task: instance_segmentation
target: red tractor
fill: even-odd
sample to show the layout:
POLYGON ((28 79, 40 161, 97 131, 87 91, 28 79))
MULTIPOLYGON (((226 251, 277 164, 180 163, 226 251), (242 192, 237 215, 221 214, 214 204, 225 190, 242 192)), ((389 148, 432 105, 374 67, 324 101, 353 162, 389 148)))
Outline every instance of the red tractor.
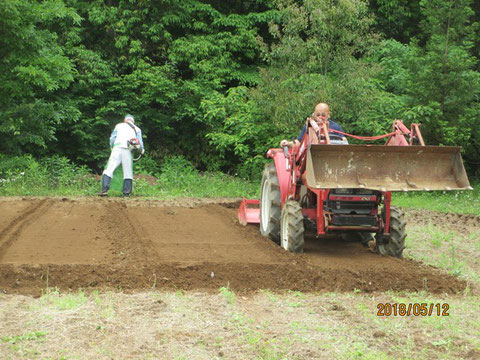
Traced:
POLYGON ((291 252, 303 252, 305 229, 314 228, 317 236, 334 233, 344 236, 356 237, 365 242, 375 239, 375 248, 380 254, 401 257, 405 246, 405 221, 403 211, 391 205, 392 191, 458 190, 471 189, 460 154, 460 147, 425 146, 418 124, 412 124, 409 130, 401 121, 395 120, 392 133, 374 137, 359 137, 328 129, 326 125, 318 126, 307 122, 307 131, 300 145, 289 148, 268 150, 267 157, 274 161, 266 164, 262 180, 260 201, 243 199, 239 211, 239 223, 260 223, 261 233, 291 252), (345 136, 367 141, 388 138, 385 145, 351 145, 340 139, 345 136), (259 209, 248 206, 259 204, 259 209))

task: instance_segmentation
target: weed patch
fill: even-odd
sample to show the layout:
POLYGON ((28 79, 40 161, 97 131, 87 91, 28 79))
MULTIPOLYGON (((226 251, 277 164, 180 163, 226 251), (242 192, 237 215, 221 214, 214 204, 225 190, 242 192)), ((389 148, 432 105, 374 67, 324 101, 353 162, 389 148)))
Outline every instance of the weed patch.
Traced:
POLYGON ((42 331, 34 331, 22 335, 14 336, 7 336, 2 338, 1 341, 5 343, 14 344, 25 341, 43 341, 47 333, 42 331))
POLYGON ((458 276, 475 283, 480 283, 480 266, 478 259, 480 256, 480 248, 478 245, 478 237, 476 232, 462 234, 452 231, 444 231, 430 224, 428 225, 412 225, 408 227, 408 236, 406 240, 407 249, 405 252, 405 256, 446 270, 454 276, 458 276))
POLYGON ((228 285, 226 286, 228 287, 222 287, 220 288, 220 292, 224 297, 226 300, 228 304, 233 305, 235 302, 235 296, 234 292, 230 289, 228 285))
MULTIPOLYGON (((259 185, 257 181, 252 181, 224 174, 220 172, 200 172, 187 160, 179 155, 166 159, 161 167, 151 164, 139 166, 135 164, 133 196, 139 196, 151 198, 188 197, 259 197, 259 185)), ((94 196, 101 190, 100 177, 93 174, 84 166, 77 166, 64 157, 54 157, 37 160, 30 156, 14 157, 8 158, 0 155, 0 196, 94 196)), ((123 185, 123 173, 120 166, 115 172, 110 185, 109 196, 121 196, 123 185)))
MULTIPOLYGON (((44 298, 3 297, 0 318, 5 318, 14 308, 17 321, 0 323, 0 358, 137 358, 139 353, 144 358, 157 358, 161 352, 163 358, 189 358, 308 359, 312 358, 371 359, 414 359, 441 358, 445 359, 474 358, 479 354, 480 341, 475 336, 480 330, 478 297, 471 295, 438 296, 427 292, 346 293, 313 294, 260 292, 253 295, 239 297, 231 304, 226 300, 232 292, 226 287, 217 294, 185 292, 179 297, 175 292, 165 293, 155 291, 133 294, 91 292, 84 304, 75 311, 51 311, 58 309, 56 299, 43 306, 44 298), (450 307, 449 316, 399 316, 377 317, 377 303, 448 303, 450 307), (101 309, 111 305, 116 309, 116 316, 108 318, 99 316, 101 309), (302 302, 302 307, 290 307, 291 302, 302 302), (218 306, 224 297, 229 306, 218 306), (36 312, 28 310, 36 303, 36 312), (271 302, 270 296, 275 296, 275 304, 271 302), (306 309, 316 310, 309 313, 306 309)), ((57 294, 60 298, 69 294, 57 294)))
MULTIPOLYGON (((50 306, 55 308, 59 310, 73 310, 77 309, 83 305, 87 302, 88 298, 84 291, 80 290, 75 293, 71 293, 61 294, 57 288, 48 288, 42 296, 41 295, 40 302, 41 306, 50 306)), ((98 300, 98 296, 93 295, 97 302, 98 300)))

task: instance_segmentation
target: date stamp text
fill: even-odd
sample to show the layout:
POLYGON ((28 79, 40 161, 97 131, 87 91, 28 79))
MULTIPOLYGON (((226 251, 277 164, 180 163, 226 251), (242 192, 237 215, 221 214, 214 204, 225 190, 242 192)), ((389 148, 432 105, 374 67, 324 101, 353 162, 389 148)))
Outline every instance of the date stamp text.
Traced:
POLYGON ((449 316, 449 312, 450 306, 446 303, 440 304, 442 303, 378 303, 377 306, 377 316, 385 317, 392 316, 424 316, 422 317, 431 316, 449 316))

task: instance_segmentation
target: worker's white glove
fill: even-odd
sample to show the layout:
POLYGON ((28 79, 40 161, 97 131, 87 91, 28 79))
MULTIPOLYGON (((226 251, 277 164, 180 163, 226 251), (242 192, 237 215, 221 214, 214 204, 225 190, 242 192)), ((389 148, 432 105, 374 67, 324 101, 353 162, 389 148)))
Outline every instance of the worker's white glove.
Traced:
POLYGON ((143 155, 145 153, 145 149, 143 148, 142 147, 141 154, 143 155))
POLYGON ((282 140, 280 143, 280 147, 288 147, 290 148, 294 146, 298 146, 300 143, 296 140, 292 141, 282 140))

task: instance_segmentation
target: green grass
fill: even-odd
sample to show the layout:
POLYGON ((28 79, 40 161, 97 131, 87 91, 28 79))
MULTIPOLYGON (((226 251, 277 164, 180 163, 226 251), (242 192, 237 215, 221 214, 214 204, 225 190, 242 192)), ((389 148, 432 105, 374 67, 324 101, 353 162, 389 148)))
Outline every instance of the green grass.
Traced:
POLYGON ((462 191, 442 191, 422 192, 394 193, 392 196, 392 203, 397 206, 407 208, 424 209, 442 212, 469 214, 480 214, 480 183, 477 179, 472 182, 473 191, 468 190, 462 191))
POLYGON ((228 304, 233 305, 235 302, 235 293, 230 289, 228 285, 226 286, 228 287, 222 287, 220 288, 220 292, 225 298, 228 304))
POLYGON ((1 338, 1 341, 5 343, 14 344, 24 341, 28 341, 37 340, 41 341, 45 338, 46 334, 46 332, 40 331, 34 331, 22 335, 14 336, 8 336, 1 338))
POLYGON ((480 284, 480 278, 478 260, 480 253, 480 247, 478 243, 479 236, 478 232, 464 233, 460 234, 451 230, 447 231, 429 224, 430 225, 413 225, 409 227, 406 242, 406 246, 405 257, 411 258, 433 266, 447 270, 452 275, 457 276, 474 283, 480 284))
POLYGON ((155 185, 149 184, 146 180, 142 179, 135 180, 134 185, 134 195, 145 197, 165 198, 174 197, 197 197, 201 198, 218 197, 229 197, 233 198, 245 196, 248 197, 258 197, 260 187, 259 183, 237 178, 220 173, 213 173, 197 174, 199 173, 186 176, 179 174, 180 178, 171 179, 161 173, 155 185))
POLYGON ((264 333, 269 328, 270 324, 269 323, 263 324, 248 316, 243 312, 239 310, 235 310, 230 315, 228 322, 230 326, 229 330, 231 330, 237 333, 239 343, 246 345, 253 356, 250 358, 261 360, 277 360, 284 359, 288 349, 288 343, 292 341, 291 337, 278 339, 270 337, 264 333))
MULTIPOLYGON (((86 304, 88 300, 88 296, 86 294, 83 290, 78 290, 77 292, 65 293, 60 293, 59 288, 47 288, 43 293, 40 299, 38 306, 43 307, 47 307, 62 311, 67 310, 75 310, 86 304)), ((98 293, 95 295, 91 295, 98 299, 98 293)), ((34 310, 39 310, 37 309, 31 309, 34 310)))
POLYGON ((60 310, 57 305, 59 298, 71 296, 69 292, 56 294, 53 302, 45 303, 43 298, 3 296, 0 317, 6 318, 15 310, 16 320, 3 325, 0 340, 0 359, 33 358, 43 359, 134 358, 139 354, 145 359, 158 358, 159 348, 162 353, 161 358, 177 359, 204 358, 238 358, 271 360, 290 359, 446 359, 477 358, 480 353, 480 303, 477 295, 466 291, 462 294, 433 294, 427 291, 413 292, 392 291, 369 293, 342 292, 334 293, 311 293, 289 292, 273 293, 265 291, 237 296, 234 303, 228 303, 226 299, 232 291, 226 287, 214 294, 202 293, 197 291, 182 293, 152 291, 134 294, 93 292, 86 296, 86 304, 71 311, 60 310), (408 303, 449 304, 448 316, 377 316, 378 303, 408 303), (116 309, 116 315, 107 319, 100 314, 107 303, 116 309), (290 304, 298 301, 302 306, 292 308, 290 304), (275 305, 269 298, 275 295, 275 305))
MULTIPOLYGON (((150 164, 148 167, 139 163, 134 163, 134 182, 132 196, 138 196, 150 198, 195 197, 227 197, 236 198, 244 196, 249 197, 258 197, 260 188, 259 181, 252 181, 224 174, 220 172, 200 172, 185 158, 177 156, 166 159, 159 169, 150 164)), ((100 180, 85 167, 78 167, 65 158, 55 157, 37 160, 29 156, 7 158, 0 155, 0 196, 94 196, 99 192, 101 187, 100 180)), ((109 196, 121 196, 123 185, 123 173, 120 166, 115 172, 110 187, 109 196)))
MULTIPOLYGON (((134 177, 133 196, 152 198, 193 197, 227 197, 236 198, 241 197, 258 198, 260 194, 260 179, 248 180, 224 174, 220 172, 200 172, 187 160, 181 156, 174 156, 166 159, 160 167, 152 159, 146 158, 134 163, 134 177), (143 175, 149 175, 148 182, 143 175)), ((0 196, 94 196, 100 189, 100 180, 85 167, 80 167, 65 158, 56 156, 37 160, 30 156, 14 157, 0 156, 0 196)), ((398 193, 393 194, 393 204, 407 208, 425 209, 446 212, 480 214, 480 180, 472 181, 473 191, 442 191, 398 193)), ((122 196, 123 174, 120 166, 115 172, 111 183, 110 196, 122 196)))
POLYGON ((47 332, 41 331, 32 331, 22 335, 8 336, 2 337, 0 340, 0 349, 2 348, 1 343, 8 344, 11 352, 15 354, 15 358, 38 358, 42 353, 36 348, 40 343, 44 342, 47 334, 47 332))
POLYGON ((98 191, 98 183, 94 175, 90 173, 89 169, 84 166, 78 166, 70 162, 67 158, 55 156, 38 160, 30 156, 12 157, 8 157, 0 155, 0 196, 77 196, 92 193, 96 190, 98 191))

